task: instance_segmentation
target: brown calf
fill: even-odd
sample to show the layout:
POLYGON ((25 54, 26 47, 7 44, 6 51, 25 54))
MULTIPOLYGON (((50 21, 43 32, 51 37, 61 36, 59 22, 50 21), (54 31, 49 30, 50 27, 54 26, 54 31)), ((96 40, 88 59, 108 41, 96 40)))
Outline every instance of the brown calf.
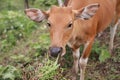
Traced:
POLYGON ((114 34, 115 36, 116 29, 120 21, 118 20, 120 16, 120 0, 69 0, 65 2, 66 8, 65 6, 61 7, 54 6, 53 5, 51 9, 45 12, 46 11, 41 11, 40 9, 30 8, 31 9, 26 9, 25 12, 28 17, 34 21, 39 22, 40 22, 45 19, 49 20, 48 21, 48 26, 50 33, 51 45, 49 50, 51 55, 53 56, 57 56, 59 53, 62 56, 66 53, 65 48, 66 44, 67 45, 72 49, 73 53, 74 62, 73 67, 73 75, 72 80, 76 80, 76 76, 78 72, 78 64, 80 67, 80 80, 84 80, 84 76, 85 70, 87 64, 88 58, 90 54, 92 46, 93 43, 96 35, 100 32, 104 30, 112 21, 113 19, 113 24, 115 24, 115 27, 113 27, 112 26, 111 31, 110 50, 112 50, 113 46, 114 34), (84 49, 81 57, 78 55, 80 55, 79 50, 80 45, 84 44, 84 49))

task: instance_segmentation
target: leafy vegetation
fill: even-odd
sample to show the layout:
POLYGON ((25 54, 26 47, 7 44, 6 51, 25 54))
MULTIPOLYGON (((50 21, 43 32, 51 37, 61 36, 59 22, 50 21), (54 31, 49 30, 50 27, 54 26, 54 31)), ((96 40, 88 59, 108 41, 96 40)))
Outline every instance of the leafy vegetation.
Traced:
MULTIPOLYGON (((66 73, 70 73, 70 69, 72 66, 73 59, 72 58, 72 54, 71 50, 67 47, 67 52, 62 61, 64 65, 62 68, 58 63, 58 59, 53 59, 48 57, 47 50, 49 46, 50 42, 49 35, 48 31, 44 24, 46 24, 44 22, 40 24, 34 22, 29 20, 25 15, 24 13, 24 9, 23 4, 24 6, 24 1, 22 0, 1 0, 0 7, 0 80, 69 80, 68 74, 66 73), (21 4, 16 4, 16 3, 20 3, 21 4)), ((120 54, 119 56, 120 50, 119 44, 120 36, 119 30, 118 28, 118 33, 115 40, 115 47, 114 54, 111 59, 111 57, 108 51, 108 43, 106 42, 109 42, 107 38, 106 35, 104 38, 104 35, 94 43, 91 54, 90 58, 90 62, 88 62, 87 70, 85 70, 89 72, 86 75, 86 79, 89 80, 119 80, 120 78, 119 74, 120 54)), ((47 10, 52 4, 57 4, 56 0, 30 0, 29 2, 30 6, 47 10)), ((108 32, 107 30, 105 34, 108 32)))
POLYGON ((8 65, 5 67, 1 65, 0 66, 0 80, 17 80, 15 79, 20 80, 21 80, 21 71, 20 73, 19 69, 17 69, 17 68, 10 65, 8 65))
POLYGON ((107 59, 110 58, 110 54, 107 47, 108 46, 102 45, 101 46, 99 41, 96 41, 93 46, 92 51, 92 53, 96 53, 99 57, 99 61, 102 62, 103 62, 107 59))
POLYGON ((4 12, 0 13, 0 26, 1 24, 0 31, 0 38, 2 47, 1 45, 0 48, 0 52, 3 52, 8 51, 14 47, 12 46, 15 46, 17 41, 19 41, 28 37, 32 31, 33 30, 37 28, 37 26, 34 22, 30 21, 24 16, 23 12, 19 11, 2 11, 4 12))

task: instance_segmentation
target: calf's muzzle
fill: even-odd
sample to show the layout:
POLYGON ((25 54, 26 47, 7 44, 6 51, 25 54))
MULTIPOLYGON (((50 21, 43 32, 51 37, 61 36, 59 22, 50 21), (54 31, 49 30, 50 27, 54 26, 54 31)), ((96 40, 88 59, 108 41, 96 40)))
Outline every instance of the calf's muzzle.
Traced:
POLYGON ((53 57, 57 57, 59 53, 60 55, 62 52, 62 47, 50 47, 49 50, 51 56, 53 57))

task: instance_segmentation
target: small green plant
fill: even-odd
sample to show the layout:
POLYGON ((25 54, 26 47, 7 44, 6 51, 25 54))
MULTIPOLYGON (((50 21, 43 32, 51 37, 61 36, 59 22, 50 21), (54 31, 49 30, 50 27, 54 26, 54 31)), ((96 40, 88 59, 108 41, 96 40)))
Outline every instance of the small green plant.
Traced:
POLYGON ((40 79, 38 80, 52 80, 53 78, 58 72, 57 70, 60 65, 58 63, 58 57, 55 62, 51 60, 48 58, 45 62, 42 68, 41 67, 39 71, 41 72, 39 73, 40 79))
POLYGON ((110 54, 107 49, 102 49, 100 54, 99 57, 100 62, 104 62, 106 59, 110 58, 110 54))
POLYGON ((9 65, 5 67, 5 66, 0 65, 0 80, 22 80, 21 77, 21 73, 18 69, 13 66, 9 65))
POLYGON ((106 59, 110 58, 110 54, 106 46, 104 45, 100 45, 100 42, 96 41, 93 46, 92 51, 92 53, 95 53, 99 55, 99 58, 100 62, 104 62, 106 59))

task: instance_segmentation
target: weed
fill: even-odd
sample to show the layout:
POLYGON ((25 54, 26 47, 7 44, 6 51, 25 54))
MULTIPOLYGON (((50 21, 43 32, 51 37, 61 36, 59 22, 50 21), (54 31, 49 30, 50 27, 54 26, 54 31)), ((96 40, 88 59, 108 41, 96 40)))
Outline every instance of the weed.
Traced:
POLYGON ((99 41, 97 41, 93 44, 92 51, 92 55, 94 53, 95 55, 95 53, 100 56, 98 58, 100 62, 104 62, 106 59, 110 58, 110 54, 106 46, 105 45, 101 45, 99 41))
POLYGON ((23 80, 21 78, 21 74, 20 70, 14 67, 14 66, 9 65, 5 66, 7 67, 0 65, 0 80, 13 80, 17 79, 18 80, 23 80))

